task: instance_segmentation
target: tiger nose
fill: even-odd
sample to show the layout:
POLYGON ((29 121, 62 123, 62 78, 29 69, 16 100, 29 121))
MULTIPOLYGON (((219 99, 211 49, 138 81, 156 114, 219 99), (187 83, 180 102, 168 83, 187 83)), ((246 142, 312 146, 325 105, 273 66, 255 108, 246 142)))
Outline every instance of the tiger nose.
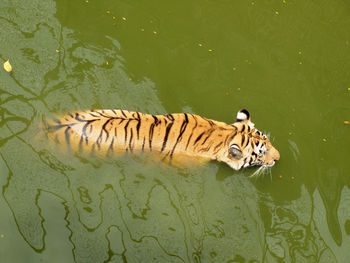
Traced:
POLYGON ((280 154, 278 150, 274 148, 272 149, 274 149, 272 157, 275 161, 278 161, 280 158, 280 154))
POLYGON ((269 156, 270 160, 277 161, 280 159, 280 155, 279 151, 272 146, 268 152, 269 152, 269 156))

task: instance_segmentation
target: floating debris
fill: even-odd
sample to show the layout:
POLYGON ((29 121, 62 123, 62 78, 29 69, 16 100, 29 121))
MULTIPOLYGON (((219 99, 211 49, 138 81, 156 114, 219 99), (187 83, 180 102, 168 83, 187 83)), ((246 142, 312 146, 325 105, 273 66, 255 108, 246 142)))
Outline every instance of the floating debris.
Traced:
POLYGON ((278 177, 279 179, 283 179, 281 178, 284 176, 280 175, 278 177))
POLYGON ((57 48, 56 51, 58 54, 60 52, 57 48))
POLYGON ((286 0, 282 0, 283 3, 286 4, 286 0))
POLYGON ((200 43, 197 44, 199 45, 197 46, 202 47, 202 44, 200 43))
POLYGON ((344 124, 349 125, 350 125, 350 121, 344 121, 344 124))
POLYGON ((154 33, 156 36, 157 32, 158 31, 153 31, 153 35, 154 33))
POLYGON ((4 69, 8 72, 11 72, 12 71, 12 67, 8 59, 7 61, 5 61, 3 65, 4 69))
POLYGON ((144 32, 146 30, 143 28, 141 28, 140 31, 144 32))
POLYGON ((110 62, 106 61, 106 65, 109 65, 109 63, 110 62))
POLYGON ((210 49, 207 51, 211 52, 214 50, 210 49))
POLYGON ((122 20, 126 21, 127 20, 126 17, 122 17, 122 20))
POLYGON ((108 14, 110 14, 110 11, 108 10, 105 12, 108 14))
POLYGON ((349 91, 350 91, 350 88, 346 89, 349 91))
POLYGON ((274 14, 279 15, 279 12, 277 11, 274 12, 276 13, 274 14))
POLYGON ((111 18, 115 20, 117 18, 114 16, 111 18))
POLYGON ((325 138, 323 138, 322 141, 325 142, 328 140, 325 138))

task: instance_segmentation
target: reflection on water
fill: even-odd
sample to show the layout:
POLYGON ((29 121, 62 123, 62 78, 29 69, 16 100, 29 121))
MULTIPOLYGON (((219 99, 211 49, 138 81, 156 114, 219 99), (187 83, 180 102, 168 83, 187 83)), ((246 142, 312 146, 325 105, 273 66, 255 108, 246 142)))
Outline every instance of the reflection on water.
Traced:
MULTIPOLYGON (((211 163, 203 167, 190 170, 183 170, 129 156, 115 160, 92 159, 62 154, 48 147, 40 127, 41 120, 54 113, 94 107, 111 108, 115 107, 154 113, 165 113, 152 81, 146 78, 135 80, 126 67, 124 59, 120 54, 121 46, 113 37, 106 37, 106 46, 93 45, 80 40, 79 34, 68 28, 62 26, 55 16, 56 10, 54 1, 27 1, 24 9, 21 1, 2 2, 0 12, 0 32, 6 33, 6 38, 0 38, 0 58, 5 59, 10 58, 14 67, 13 73, 0 72, 0 180, 2 187, 1 209, 6 212, 0 222, 8 227, 0 228, 1 255, 9 262, 56 262, 281 262, 346 262, 350 239, 350 188, 339 184, 337 170, 331 170, 327 175, 328 180, 321 179, 317 188, 308 188, 304 185, 290 184, 299 190, 296 198, 277 201, 272 194, 257 189, 258 182, 252 182, 247 179, 247 171, 236 173, 229 169, 217 169, 221 165, 211 163)), ((295 141, 289 140, 290 151, 297 163, 301 153, 295 141)))
POLYGON ((2 147, 2 162, 8 176, 3 189, 3 195, 11 211, 20 233, 26 242, 38 253, 47 249, 45 241, 53 235, 46 227, 50 223, 45 216, 54 217, 47 212, 53 203, 58 202, 59 213, 53 210, 51 212, 60 218, 58 226, 66 231, 60 242, 69 242, 66 253, 72 254, 72 258, 77 262, 118 262, 122 260, 133 262, 189 262, 206 261, 225 262, 228 258, 235 262, 274 262, 280 260, 291 262, 346 262, 345 253, 349 245, 349 219, 350 189, 343 188, 338 212, 343 240, 341 246, 337 245, 328 230, 327 213, 318 190, 311 196, 303 186, 299 199, 283 204, 275 204, 268 195, 258 193, 252 184, 243 176, 226 177, 221 183, 217 183, 214 176, 217 170, 214 165, 187 172, 163 165, 155 167, 140 160, 125 158, 113 163, 98 165, 88 163, 74 164, 68 160, 63 163, 48 153, 38 152, 21 140, 13 139, 2 147), (17 163, 18 158, 36 164, 29 167, 17 163), (21 151, 13 150, 14 145, 20 145, 21 151))

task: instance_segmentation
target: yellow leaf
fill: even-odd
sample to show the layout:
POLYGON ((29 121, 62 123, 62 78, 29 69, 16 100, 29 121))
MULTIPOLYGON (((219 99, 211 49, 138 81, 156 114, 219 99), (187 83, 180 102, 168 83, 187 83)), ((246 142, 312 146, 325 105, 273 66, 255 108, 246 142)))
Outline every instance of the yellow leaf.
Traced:
POLYGON ((3 66, 4 68, 7 72, 11 72, 12 71, 12 67, 8 59, 6 62, 4 62, 3 66))
POLYGON ((344 121, 344 124, 350 125, 350 121, 344 121))

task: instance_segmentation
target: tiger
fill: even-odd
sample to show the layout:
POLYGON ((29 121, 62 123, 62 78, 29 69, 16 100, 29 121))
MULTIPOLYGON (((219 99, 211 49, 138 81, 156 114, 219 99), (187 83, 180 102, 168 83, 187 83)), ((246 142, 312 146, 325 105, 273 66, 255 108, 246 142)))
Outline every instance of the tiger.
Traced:
POLYGON ((81 152, 96 153, 96 152, 108 155, 115 153, 138 153, 143 152, 156 153, 163 161, 174 162, 178 156, 185 156, 185 159, 196 158, 204 162, 213 160, 225 163, 235 170, 251 166, 272 167, 280 157, 279 151, 273 147, 267 136, 258 130, 251 121, 249 112, 244 109, 238 111, 235 122, 231 124, 210 119, 189 113, 181 113, 158 115, 147 114, 135 111, 130 111, 118 109, 104 109, 69 113, 60 117, 53 118, 46 123, 46 129, 51 138, 59 144, 64 144, 71 149, 81 152))

